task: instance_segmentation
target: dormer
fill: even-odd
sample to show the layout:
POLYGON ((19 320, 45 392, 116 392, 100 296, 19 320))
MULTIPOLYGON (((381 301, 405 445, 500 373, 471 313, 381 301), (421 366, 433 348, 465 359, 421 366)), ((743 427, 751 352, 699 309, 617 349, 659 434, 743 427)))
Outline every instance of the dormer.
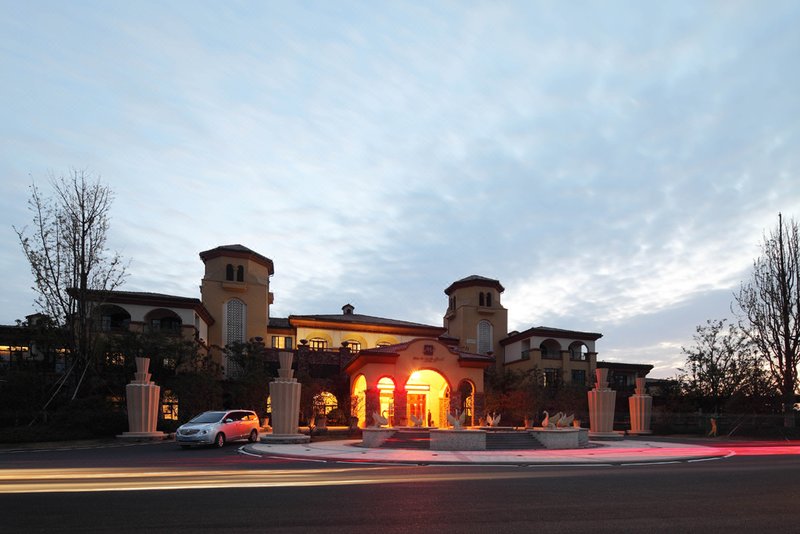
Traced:
POLYGON ((354 306, 348 303, 349 304, 346 304, 342 307, 343 315, 353 315, 354 310, 354 306))

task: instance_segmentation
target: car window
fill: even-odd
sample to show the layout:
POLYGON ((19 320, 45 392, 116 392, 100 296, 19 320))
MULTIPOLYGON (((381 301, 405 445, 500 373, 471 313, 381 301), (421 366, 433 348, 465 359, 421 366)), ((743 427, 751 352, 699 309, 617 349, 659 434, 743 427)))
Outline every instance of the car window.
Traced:
POLYGON ((215 423, 220 421, 225 413, 226 412, 204 412, 191 420, 190 423, 215 423))

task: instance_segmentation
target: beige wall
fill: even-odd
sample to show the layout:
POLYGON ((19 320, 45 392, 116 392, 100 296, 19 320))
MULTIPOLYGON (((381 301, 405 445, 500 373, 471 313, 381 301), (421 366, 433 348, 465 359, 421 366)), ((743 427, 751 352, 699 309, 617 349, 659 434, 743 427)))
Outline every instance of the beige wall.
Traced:
POLYGON ((266 266, 251 260, 243 258, 221 256, 207 260, 205 264, 205 272, 201 287, 201 300, 216 321, 209 329, 208 338, 209 344, 222 347, 227 343, 226 334, 227 323, 225 313, 227 302, 232 299, 238 299, 246 305, 246 321, 244 337, 245 341, 254 337, 261 337, 269 344, 267 328, 269 318, 268 313, 269 289, 269 272, 266 266), (239 265, 244 266, 244 282, 226 281, 226 267, 230 262, 235 268, 239 265))
POLYGON ((483 320, 489 321, 492 326, 492 352, 499 357, 504 353, 499 341, 507 336, 508 312, 501 304, 499 292, 494 288, 478 286, 455 289, 449 297, 455 297, 455 308, 446 310, 444 321, 444 325, 450 336, 458 338, 460 348, 468 352, 478 353, 478 323, 483 320), (480 306, 479 296, 481 292, 485 294, 488 292, 492 294, 492 306, 480 306))

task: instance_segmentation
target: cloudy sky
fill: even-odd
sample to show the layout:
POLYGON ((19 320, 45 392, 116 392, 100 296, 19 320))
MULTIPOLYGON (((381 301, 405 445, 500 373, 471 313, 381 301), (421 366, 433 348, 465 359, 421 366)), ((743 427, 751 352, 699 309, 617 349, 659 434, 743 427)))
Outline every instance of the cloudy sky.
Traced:
POLYGON ((501 280, 512 330, 538 325, 602 332, 600 359, 653 363, 656 378, 673 375, 698 323, 730 316, 732 294, 747 275, 764 230, 776 224, 778 212, 800 218, 800 5, 796 2, 290 2, 59 2, 0 0, 0 100, 0 325, 32 313, 32 278, 13 229, 31 222, 25 205, 31 180, 47 189, 48 178, 78 167, 98 176, 115 191, 109 245, 131 261, 125 289, 198 297, 203 268, 197 253, 219 245, 241 243, 275 261, 273 315, 335 313, 348 301, 361 313, 440 325, 447 301, 442 289, 461 277, 476 273, 501 280))

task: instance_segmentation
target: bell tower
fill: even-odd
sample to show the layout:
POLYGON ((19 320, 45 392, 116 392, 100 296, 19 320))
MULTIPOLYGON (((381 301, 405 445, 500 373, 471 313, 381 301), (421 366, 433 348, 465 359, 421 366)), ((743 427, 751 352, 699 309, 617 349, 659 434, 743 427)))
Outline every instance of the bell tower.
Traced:
POLYGON ((269 306, 272 302, 272 295, 269 290, 269 277, 275 273, 272 260, 261 255, 242 245, 236 244, 217 247, 200 253, 200 258, 204 261, 205 271, 201 286, 201 300, 214 318, 214 323, 209 326, 208 341, 209 345, 221 347, 237 341, 245 342, 252 338, 260 337, 266 340, 269 317, 269 306))
POLYGON ((459 347, 466 351, 481 354, 493 353, 500 362, 502 358, 500 340, 507 336, 507 310, 501 305, 501 295, 504 289, 498 280, 476 275, 472 275, 452 283, 444 292, 449 298, 448 307, 444 317, 444 325, 449 336, 459 340, 459 347))

